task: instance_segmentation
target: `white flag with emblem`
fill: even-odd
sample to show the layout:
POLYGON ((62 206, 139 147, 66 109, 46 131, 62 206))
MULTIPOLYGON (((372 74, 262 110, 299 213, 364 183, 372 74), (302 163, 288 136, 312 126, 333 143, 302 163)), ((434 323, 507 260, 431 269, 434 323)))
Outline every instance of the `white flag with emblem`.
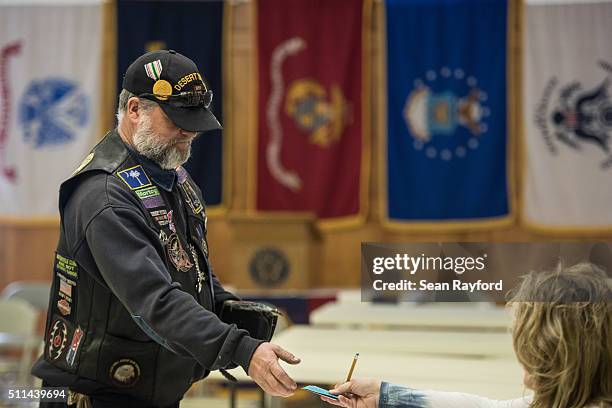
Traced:
POLYGON ((100 73, 102 1, 92 0, 53 3, 26 0, 22 2, 0 3, 0 216, 57 216, 58 191, 60 183, 70 176, 94 144, 99 131, 99 97, 103 80, 100 73))
POLYGON ((529 0, 525 12, 523 105, 525 131, 523 143, 523 221, 525 225, 542 231, 575 233, 579 232, 612 231, 612 45, 612 1, 582 2, 529 0))

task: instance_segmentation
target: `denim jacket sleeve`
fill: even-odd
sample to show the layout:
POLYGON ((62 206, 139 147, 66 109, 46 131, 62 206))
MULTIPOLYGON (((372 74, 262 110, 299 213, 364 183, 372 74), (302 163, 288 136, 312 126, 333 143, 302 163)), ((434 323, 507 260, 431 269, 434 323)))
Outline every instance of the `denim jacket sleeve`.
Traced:
POLYGON ((528 408, 531 401, 531 397, 526 397, 509 400, 493 400, 475 395, 455 392, 448 392, 424 390, 417 390, 393 384, 384 381, 381 386, 379 404, 379 408, 444 408, 448 407, 459 408, 528 408))

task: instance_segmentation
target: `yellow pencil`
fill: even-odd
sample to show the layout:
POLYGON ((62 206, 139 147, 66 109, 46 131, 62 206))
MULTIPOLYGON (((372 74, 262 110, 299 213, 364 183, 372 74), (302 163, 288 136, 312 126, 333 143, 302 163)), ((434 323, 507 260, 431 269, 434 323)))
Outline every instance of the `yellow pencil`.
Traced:
POLYGON ((356 353, 354 357, 347 377, 346 382, 350 381, 355 367, 357 361, 359 356, 359 353, 356 353))

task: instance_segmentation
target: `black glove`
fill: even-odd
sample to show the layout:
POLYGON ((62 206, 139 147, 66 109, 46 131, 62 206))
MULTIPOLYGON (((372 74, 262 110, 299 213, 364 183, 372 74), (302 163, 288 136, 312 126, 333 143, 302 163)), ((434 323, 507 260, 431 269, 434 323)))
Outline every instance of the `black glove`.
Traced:
POLYGON ((243 301, 229 300, 224 302, 220 315, 220 319, 224 322, 230 324, 236 324, 238 328, 247 330, 251 337, 268 342, 272 338, 277 322, 278 316, 281 314, 279 310, 266 304, 248 301, 243 301))

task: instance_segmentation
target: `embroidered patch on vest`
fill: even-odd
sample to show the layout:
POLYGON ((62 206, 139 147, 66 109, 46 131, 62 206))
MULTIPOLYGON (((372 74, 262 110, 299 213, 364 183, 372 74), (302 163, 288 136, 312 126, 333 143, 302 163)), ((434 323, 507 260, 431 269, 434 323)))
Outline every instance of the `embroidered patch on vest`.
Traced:
POLYGON ((184 194, 186 200, 191 209, 195 214, 199 214, 203 210, 203 206, 193 187, 191 185, 189 181, 185 181, 184 183, 179 183, 179 185, 184 194))
POLYGON ((165 204, 156 186, 147 187, 135 190, 135 192, 142 201, 145 208, 150 209, 154 208, 163 207, 165 204))
POLYGON ((78 269, 77 265, 75 261, 69 258, 63 256, 56 252, 56 258, 54 264, 54 268, 58 271, 62 272, 65 275, 74 279, 78 279, 78 269))
POLYGON ((73 335, 70 348, 68 351, 66 358, 66 362, 71 366, 73 365, 79 348, 83 337, 83 332, 81 328, 77 327, 73 335))
POLYGON ((151 182, 148 177, 141 165, 138 165, 133 167, 129 168, 118 173, 122 180, 133 190, 139 189, 145 187, 152 186, 151 182))
POLYGON ((168 225, 169 221, 168 216, 168 212, 164 209, 158 209, 160 210, 150 211, 150 214, 159 225, 161 227, 168 225))
POLYGON ((57 294, 58 301, 56 303, 58 309, 62 316, 66 316, 70 314, 74 301, 74 296, 73 289, 76 285, 76 281, 67 278, 60 273, 55 272, 59 282, 59 286, 57 294))
POLYGON ((176 268, 178 270, 182 272, 188 272, 193 266, 186 251, 182 247, 179 239, 176 234, 172 234, 168 239, 167 247, 168 255, 170 260, 176 268))
POLYGON ((135 385, 140 378, 140 368, 138 364, 133 360, 129 359, 121 359, 114 362, 111 367, 109 371, 109 376, 113 383, 119 386, 124 387, 131 387, 135 385))
POLYGON ((64 317, 69 315, 71 312, 71 304, 65 299, 59 299, 57 303, 57 307, 59 311, 64 317))
POLYGON ((66 347, 67 341, 67 328, 65 323, 62 320, 58 319, 54 322, 49 337, 49 343, 48 347, 47 352, 48 357, 53 360, 57 360, 61 355, 66 347))

